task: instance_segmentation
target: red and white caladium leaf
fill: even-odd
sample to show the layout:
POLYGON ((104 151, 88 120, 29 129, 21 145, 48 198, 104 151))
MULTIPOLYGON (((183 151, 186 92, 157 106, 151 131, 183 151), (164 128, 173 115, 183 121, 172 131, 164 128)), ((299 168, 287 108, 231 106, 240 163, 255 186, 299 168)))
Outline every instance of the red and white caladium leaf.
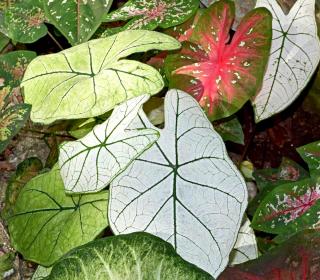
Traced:
POLYGON ((107 15, 104 20, 108 22, 132 19, 124 26, 124 29, 142 29, 153 30, 158 27, 165 28, 181 24, 193 15, 198 8, 199 4, 199 0, 178 0, 174 1, 170 0, 131 0, 117 10, 107 15))
POLYGON ((219 135, 213 128, 196 100, 186 93, 178 90, 171 90, 165 96, 165 127, 161 130, 153 126, 143 112, 139 112, 139 117, 130 125, 128 129, 147 128, 157 129, 160 134, 159 140, 148 150, 131 163, 132 164, 111 183, 111 195, 108 215, 111 228, 115 234, 120 234, 138 231, 144 231, 156 235, 172 244, 177 252, 186 260, 200 267, 215 277, 223 271, 228 262, 230 253, 235 243, 245 209, 247 205, 247 189, 244 181, 240 173, 229 158, 222 140, 219 135))
POLYGON ((320 264, 319 260, 320 256, 320 232, 315 230, 306 230, 292 237, 285 243, 278 247, 267 252, 257 259, 243 264, 238 265, 232 268, 227 268, 218 279, 221 280, 289 280, 315 280, 320 279, 320 264))
POLYGON ((229 44, 230 30, 235 14, 233 1, 223 0, 211 5, 201 16, 191 35, 190 42, 185 42, 180 53, 168 56, 165 62, 166 73, 171 88, 179 88, 194 96, 205 110, 210 119, 214 120, 232 115, 250 98, 254 96, 261 85, 270 50, 272 17, 266 8, 255 9, 245 16, 229 44))
POLYGON ((290 234, 308 228, 316 227, 319 221, 320 205, 320 183, 311 178, 310 178, 295 182, 289 183, 278 187, 268 194, 260 204, 254 216, 252 223, 252 227, 258 230, 264 231, 276 234, 290 234))
POLYGON ((315 0, 297 0, 287 16, 276 1, 258 0, 256 7, 266 7, 272 12, 273 18, 272 28, 273 30, 273 35, 271 53, 267 70, 265 74, 262 88, 252 102, 255 110, 255 117, 257 122, 267 118, 283 110, 293 102, 304 88, 310 79, 316 68, 319 62, 320 56, 320 45, 317 33, 317 28, 315 18, 315 0))
POLYGON ((297 150, 300 155, 308 165, 311 177, 312 176, 316 176, 314 177, 320 176, 320 141, 317 141, 298 148, 297 150))

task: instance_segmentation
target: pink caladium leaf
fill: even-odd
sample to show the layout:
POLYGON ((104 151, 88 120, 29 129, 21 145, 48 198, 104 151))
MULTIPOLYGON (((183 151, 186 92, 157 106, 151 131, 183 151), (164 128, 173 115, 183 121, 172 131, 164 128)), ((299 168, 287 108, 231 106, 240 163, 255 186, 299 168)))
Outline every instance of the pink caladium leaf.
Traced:
POLYGON ((229 116, 236 112, 251 97, 255 95, 261 85, 270 50, 272 33, 272 17, 269 11, 264 8, 254 9, 244 17, 230 42, 230 31, 235 15, 234 1, 222 0, 211 5, 200 17, 192 32, 189 42, 184 43, 182 49, 179 53, 168 56, 165 62, 166 73, 171 88, 179 88, 194 96, 205 110, 210 119, 214 120, 229 116))
POLYGON ((158 27, 165 28, 178 25, 184 22, 188 19, 195 13, 199 6, 199 0, 129 0, 127 3, 117 10, 107 15, 104 19, 106 22, 131 20, 124 26, 124 29, 144 29, 153 30, 158 27))
POLYGON ((254 216, 251 226, 255 229, 276 234, 291 234, 307 228, 314 228, 319 226, 320 200, 320 184, 314 178, 309 178, 299 181, 285 184, 277 187, 264 198, 257 210, 254 216))

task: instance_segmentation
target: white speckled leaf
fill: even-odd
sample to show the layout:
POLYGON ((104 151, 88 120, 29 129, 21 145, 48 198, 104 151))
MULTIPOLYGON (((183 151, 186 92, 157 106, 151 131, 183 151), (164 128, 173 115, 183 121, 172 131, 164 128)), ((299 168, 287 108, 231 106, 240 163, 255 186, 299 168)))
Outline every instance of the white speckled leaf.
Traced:
POLYGON ((246 217, 245 216, 244 222, 239 231, 236 243, 230 257, 229 264, 230 265, 234 265, 249 261, 258 258, 258 251, 257 244, 254 232, 252 228, 250 226, 250 220, 246 217))
MULTIPOLYGON (((109 221, 112 229, 115 234, 145 231, 160 237, 173 245, 176 250, 183 258, 205 270, 215 277, 223 271, 228 262, 229 255, 235 243, 245 209, 247 205, 247 189, 243 179, 228 156, 222 139, 214 130, 197 101, 187 93, 176 90, 170 90, 165 97, 165 129, 159 130, 160 138, 153 146, 139 157, 122 173, 111 183, 111 195, 109 213, 109 221)), ((129 126, 133 128, 145 127, 155 129, 141 110, 138 118, 129 126)))
POLYGON ((159 137, 158 131, 152 129, 134 130, 126 130, 128 126, 137 115, 143 104, 149 98, 147 94, 130 100, 116 107, 108 120, 101 124, 96 126, 91 132, 81 139, 76 141, 64 143, 60 148, 59 162, 61 175, 63 179, 66 191, 71 192, 95 192, 104 188, 137 157, 144 151, 150 147, 159 137))
POLYGON ((297 0, 287 16, 276 1, 258 0, 256 7, 265 7, 269 9, 273 15, 273 38, 268 67, 266 71, 262 88, 253 101, 255 112, 255 117, 257 122, 267 118, 283 110, 295 100, 306 85, 317 67, 320 57, 320 45, 317 33, 317 28, 315 18, 315 0, 297 0))
POLYGON ((114 106, 131 98, 144 94, 156 94, 162 89, 164 82, 158 71, 150 66, 137 61, 121 59, 136 52, 144 52, 152 49, 165 50, 180 48, 180 42, 164 34, 152 31, 140 30, 128 30, 107 38, 94 40, 82 44, 55 54, 39 56, 30 63, 26 71, 22 84, 24 88, 25 102, 32 105, 31 119, 35 122, 50 123, 58 119, 74 119, 98 116, 114 108, 114 106))
POLYGON ((104 13, 107 13, 112 3, 112 0, 44 0, 44 4, 46 16, 50 22, 60 30, 63 35, 67 38, 71 45, 76 45, 85 42, 90 39, 90 38, 99 26, 101 24, 104 13))

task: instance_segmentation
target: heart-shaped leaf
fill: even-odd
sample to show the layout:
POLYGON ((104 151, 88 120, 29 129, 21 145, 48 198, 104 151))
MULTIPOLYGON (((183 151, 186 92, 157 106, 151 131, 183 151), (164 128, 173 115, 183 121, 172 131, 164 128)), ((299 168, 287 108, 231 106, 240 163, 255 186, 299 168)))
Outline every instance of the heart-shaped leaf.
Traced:
POLYGON ((309 178, 296 182, 285 184, 276 188, 266 196, 264 200, 260 204, 254 216, 252 223, 252 227, 258 230, 278 234, 290 234, 307 228, 316 227, 319 222, 320 200, 320 184, 313 179, 309 178))
POLYGON ((23 0, 15 3, 5 10, 4 17, 4 27, 6 31, 7 36, 15 41, 23 43, 31 43, 36 41, 47 34, 47 28, 44 22, 45 19, 42 0, 23 0))
POLYGON ((255 110, 255 117, 257 122, 267 118, 283 110, 293 102, 304 88, 310 79, 316 68, 319 62, 320 56, 320 45, 317 33, 317 28, 315 20, 315 0, 297 0, 287 16, 276 1, 258 0, 257 7, 266 7, 272 12, 273 18, 272 28, 273 34, 271 53, 267 70, 265 74, 262 88, 252 102, 255 110))
POLYGON ((4 112, 0 112, 0 153, 4 150, 10 141, 19 131, 23 126, 28 119, 31 110, 31 106, 27 104, 17 104, 19 105, 12 106, 5 110, 4 112))
POLYGON ((46 16, 50 23, 51 23, 60 30, 62 34, 66 37, 71 45, 76 45, 88 41, 100 25, 104 14, 107 13, 112 3, 112 0, 88 0, 90 1, 76 0, 71 1, 69 0, 50 0, 48 1, 44 1, 44 7, 46 16))
POLYGON ((231 119, 214 125, 215 130, 220 134, 224 141, 229 141, 243 145, 244 143, 244 136, 243 132, 242 127, 238 119, 236 117, 231 119))
POLYGON ((168 56, 165 62, 166 72, 170 87, 182 89, 194 96, 205 110, 210 119, 214 120, 232 115, 251 97, 255 95, 262 82, 264 72, 268 59, 271 41, 271 28, 272 18, 270 13, 264 8, 255 9, 245 16, 233 37, 231 43, 227 44, 230 37, 229 33, 234 17, 234 2, 227 0, 222 0, 211 5, 200 17, 193 31, 190 39, 191 43, 184 43, 180 53, 168 56))
POLYGON ((257 243, 253 229, 250 226, 250 220, 246 217, 245 216, 244 222, 239 231, 236 243, 230 256, 229 265, 234 265, 242 263, 258 258, 258 252, 257 243))
POLYGON ((319 260, 320 256, 320 234, 318 230, 317 231, 307 230, 296 235, 282 245, 274 249, 269 251, 256 260, 245 263, 232 268, 227 268, 219 278, 219 280, 290 280, 315 280, 320 279, 320 264, 319 260))
POLYGON ((112 21, 127 20, 132 18, 132 20, 124 26, 124 29, 142 29, 153 30, 158 27, 165 28, 177 25, 182 23, 192 16, 198 8, 199 4, 199 0, 151 0, 147 1, 143 0, 130 0, 119 9, 107 15, 104 21, 110 22, 112 21))
MULTIPOLYGON (((150 149, 145 152, 111 183, 111 192, 109 212, 109 222, 114 233, 119 234, 137 231, 145 231, 160 237, 173 245, 178 254, 188 261, 200 267, 215 277, 224 269, 228 262, 229 256, 237 237, 238 232, 247 203, 247 191, 245 183, 239 172, 228 157, 224 144, 219 134, 215 132, 196 100, 186 93, 181 91, 173 90, 168 92, 165 98, 165 129, 159 130, 160 138, 150 149)), ((136 120, 128 127, 132 129, 143 128, 155 128, 142 111, 136 120)))
POLYGON ((25 259, 32 260, 45 266, 49 266, 71 249, 94 239, 108 224, 106 213, 108 201, 108 193, 102 192, 97 194, 66 196, 63 184, 58 167, 56 165, 50 172, 37 176, 27 183, 20 193, 15 205, 14 212, 12 216, 8 218, 9 229, 12 245, 23 255, 25 259))
POLYGON ((308 165, 311 176, 318 177, 320 177, 320 141, 317 141, 298 148, 297 150, 300 155, 308 165))
POLYGON ((135 279, 162 280, 214 280, 211 276, 194 265, 187 262, 180 257, 174 250, 171 245, 157 237, 153 236, 149 234, 140 232, 101 239, 96 240, 75 249, 65 256, 54 265, 51 274, 45 279, 50 280, 78 280, 86 279, 109 280, 131 280, 135 279))
POLYGON ((95 192, 104 188, 136 158, 153 144, 159 138, 158 131, 150 129, 138 130, 126 130, 128 126, 137 115, 143 104, 149 98, 146 94, 130 100, 116 107, 113 112, 110 118, 102 124, 98 125, 88 134, 82 139, 72 142, 67 142, 60 147, 59 163, 65 188, 69 192, 95 192))
POLYGON ((50 123, 58 119, 71 119, 98 116, 112 109, 116 105, 126 100, 142 94, 156 94, 164 85, 161 75, 153 68, 140 62, 121 59, 133 53, 147 51, 153 49, 165 50, 180 48, 179 42, 168 36, 157 32, 141 30, 132 30, 122 32, 113 36, 103 39, 92 40, 59 53, 36 57, 28 67, 22 83, 24 87, 25 102, 32 105, 31 119, 36 122, 50 123))

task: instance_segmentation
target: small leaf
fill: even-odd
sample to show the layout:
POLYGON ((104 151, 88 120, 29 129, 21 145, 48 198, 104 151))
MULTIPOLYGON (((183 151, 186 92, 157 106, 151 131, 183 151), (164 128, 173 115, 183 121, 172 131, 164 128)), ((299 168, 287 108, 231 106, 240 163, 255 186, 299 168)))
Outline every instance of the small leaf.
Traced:
POLYGON ((31 119, 35 122, 50 123, 58 119, 74 119, 91 117, 100 115, 112 109, 115 105, 141 94, 155 94, 162 89, 164 84, 161 75, 153 68, 140 62, 122 59, 136 52, 142 52, 154 49, 162 50, 179 48, 179 42, 168 36, 157 32, 141 30, 132 30, 123 32, 107 38, 94 40, 55 54, 37 57, 28 67, 22 83, 24 88, 25 102, 32 104, 31 119))
POLYGON ((36 52, 26 51, 14 51, 0 56, 0 88, 7 86, 10 86, 11 88, 18 87, 20 84, 26 69, 28 65, 36 56, 36 52))
POLYGON ((108 22, 115 21, 132 19, 124 27, 124 29, 142 29, 153 30, 158 27, 165 28, 181 24, 193 15, 196 11, 199 5, 199 0, 181 0, 177 1, 167 0, 151 0, 147 1, 141 0, 129 0, 127 3, 117 10, 107 15, 104 21, 108 22))
MULTIPOLYGON (((10 41, 10 39, 6 36, 0 32, 0 53, 10 41)), ((1 31, 1 26, 0 29, 1 31)))
POLYGON ((71 45, 76 45, 88 41, 100 25, 104 14, 107 13, 112 3, 112 0, 91 0, 87 1, 81 0, 76 0, 72 1, 68 0, 50 0, 48 1, 44 1, 44 7, 46 16, 51 24, 52 23, 66 37, 71 45))
POLYGON ((265 253, 258 259, 241 264, 231 268, 227 268, 219 278, 219 280, 290 280, 315 280, 320 279, 320 264, 319 260, 320 256, 320 231, 308 230, 300 233, 291 238, 287 242, 276 248, 265 253))
POLYGON ((245 216, 244 222, 239 231, 236 243, 230 256, 229 265, 234 265, 242 263, 258 258, 258 252, 257 243, 253 229, 250 226, 250 220, 246 217, 245 216))
POLYGON ((273 35, 271 53, 262 88, 252 101, 255 111, 255 116, 256 122, 266 119, 288 107, 298 96, 307 84, 317 67, 320 57, 320 45, 317 33, 317 28, 315 20, 315 0, 297 0, 287 16, 276 1, 258 0, 257 7, 266 7, 272 12, 273 18, 272 29, 273 27, 273 35))
POLYGON ((33 275, 31 280, 44 280, 50 273, 52 269, 52 267, 47 268, 40 265, 39 265, 33 275))
POLYGON ((28 119, 30 114, 31 106, 27 104, 19 104, 8 108, 8 109, 1 113, 0 114, 0 153, 4 150, 10 141, 19 131, 23 126, 28 119))
POLYGON ((229 44, 227 44, 230 38, 229 32, 234 18, 234 2, 227 0, 222 0, 211 5, 200 17, 192 33, 189 43, 184 43, 180 53, 168 56, 165 62, 166 74, 169 81, 169 87, 182 89, 195 97, 204 109, 211 120, 215 120, 232 115, 243 106, 245 102, 255 95, 262 82, 264 71, 267 64, 271 42, 271 28, 272 18, 270 13, 264 8, 255 9, 245 16, 229 44))
POLYGON ((297 150, 300 155, 308 165, 311 176, 319 177, 320 175, 320 141, 317 141, 298 148, 297 150))
POLYGON ((43 9, 43 5, 41 0, 25 0, 15 3, 5 10, 4 17, 4 27, 7 33, 7 36, 15 41, 23 43, 32 43, 36 41, 47 34, 47 28, 44 23, 45 18, 43 9))
POLYGON ((30 180, 38 174, 43 167, 41 161, 37 158, 32 157, 25 160, 17 166, 17 169, 15 173, 9 180, 8 186, 6 190, 5 206, 2 210, 1 216, 5 218, 12 215, 13 209, 18 196, 23 186, 30 180))
POLYGON ((82 280, 86 279, 107 280, 131 280, 135 279, 162 280, 214 280, 211 276, 202 270, 182 259, 174 250, 171 245, 156 237, 146 233, 133 233, 131 234, 105 238, 94 241, 75 249, 65 256, 54 265, 51 274, 45 279, 50 280, 82 280))
MULTIPOLYGON (((236 240, 238 232, 247 203, 247 191, 245 183, 239 172, 228 157, 224 144, 220 136, 216 133, 197 102, 189 95, 181 91, 171 90, 165 96, 165 129, 159 130, 160 138, 153 146, 139 157, 122 173, 110 184, 111 192, 109 212, 109 221, 111 228, 115 234, 120 234, 138 231, 145 231, 160 237, 173 245, 178 254, 188 261, 200 267, 215 277, 224 269, 228 262, 229 255, 236 240)), ((138 118, 129 126, 130 129, 147 128, 156 129, 147 118, 145 114, 141 111, 138 118)))
POLYGON ((108 224, 106 214, 108 199, 108 192, 100 192, 100 194, 67 196, 64 192, 64 187, 57 165, 49 172, 38 176, 29 181, 22 190, 16 202, 13 215, 8 220, 9 230, 12 244, 27 260, 31 260, 45 266, 50 266, 64 254, 74 247, 84 244, 94 239, 108 224))
POLYGON ((320 184, 311 179, 306 179, 299 181, 285 184, 276 188, 266 196, 259 206, 254 216, 252 223, 252 227, 258 230, 278 234, 284 234, 293 233, 308 228, 315 227, 319 220, 320 202, 320 184))
POLYGON ((114 110, 110 118, 102 124, 96 126, 92 131, 83 138, 79 140, 71 142, 67 142, 60 147, 59 163, 62 177, 67 192, 75 192, 79 193, 90 192, 96 192, 104 188, 119 174, 126 169, 129 164, 151 146, 159 138, 158 131, 150 129, 127 130, 128 126, 136 117, 144 102, 149 98, 146 94, 130 100, 117 106, 114 110))
POLYGON ((236 117, 235 117, 231 119, 214 125, 215 130, 220 134, 224 141, 230 141, 239 144, 244 145, 244 136, 243 132, 242 127, 239 121, 236 117))

